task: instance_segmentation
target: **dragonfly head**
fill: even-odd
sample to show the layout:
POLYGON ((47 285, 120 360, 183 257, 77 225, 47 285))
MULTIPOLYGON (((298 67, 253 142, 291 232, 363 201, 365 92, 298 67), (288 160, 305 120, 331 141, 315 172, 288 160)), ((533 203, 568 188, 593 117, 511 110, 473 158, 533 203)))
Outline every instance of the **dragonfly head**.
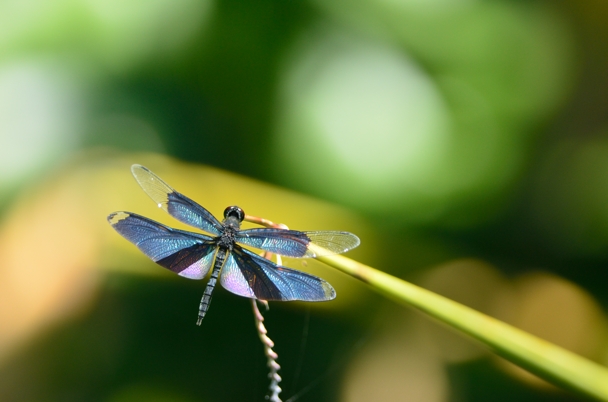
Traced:
POLYGON ((227 224, 228 223, 235 220, 237 221, 236 223, 240 225, 240 224, 243 220, 245 216, 244 212, 240 207, 236 206, 230 206, 225 209, 224 214, 224 220, 227 224))

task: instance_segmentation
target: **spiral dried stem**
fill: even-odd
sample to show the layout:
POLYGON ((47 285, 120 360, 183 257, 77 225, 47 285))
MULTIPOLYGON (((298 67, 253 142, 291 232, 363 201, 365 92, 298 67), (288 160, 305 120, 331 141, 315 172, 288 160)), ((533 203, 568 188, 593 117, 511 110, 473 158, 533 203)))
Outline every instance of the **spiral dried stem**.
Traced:
POLYGON ((271 381, 269 387, 270 394, 266 398, 272 402, 281 402, 279 395, 282 390, 278 384, 282 380, 278 372, 280 370, 280 366, 277 361, 278 355, 272 348, 274 346, 274 342, 268 337, 266 329, 263 322, 264 318, 258 307, 258 302, 264 305, 268 310, 268 304, 266 301, 251 299, 257 331, 260 339, 264 346, 264 352, 267 358, 267 365, 270 369, 268 376, 271 381))
MULTIPOLYGON (((251 299, 254 316, 259 337, 264 346, 264 351, 267 358, 267 365, 270 370, 268 376, 271 381, 269 388, 271 394, 266 397, 272 402, 281 402, 279 395, 282 390, 278 385, 282 379, 278 373, 280 366, 277 361, 278 355, 272 348, 275 343, 267 336, 267 331, 264 325, 264 318, 258 307, 258 303, 263 304, 268 311, 268 301, 251 299)), ((278 224, 268 220, 254 216, 246 215, 244 220, 253 223, 272 228, 289 229, 285 224, 278 224)), ((272 258, 273 253, 265 252, 264 257, 268 259, 272 258)), ((276 257, 278 266, 282 264, 281 257, 277 254, 276 257)))

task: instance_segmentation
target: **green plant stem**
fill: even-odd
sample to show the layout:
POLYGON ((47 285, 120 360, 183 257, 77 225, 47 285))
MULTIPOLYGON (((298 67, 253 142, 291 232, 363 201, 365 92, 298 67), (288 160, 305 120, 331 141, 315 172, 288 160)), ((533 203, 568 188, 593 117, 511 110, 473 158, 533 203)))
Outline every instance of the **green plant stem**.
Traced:
POLYGON ((333 267, 366 283, 376 291, 404 305, 413 307, 466 334, 482 342, 499 355, 521 367, 556 385, 599 400, 608 401, 608 369, 578 355, 477 311, 439 295, 340 255, 334 256, 317 257, 317 259, 333 267))

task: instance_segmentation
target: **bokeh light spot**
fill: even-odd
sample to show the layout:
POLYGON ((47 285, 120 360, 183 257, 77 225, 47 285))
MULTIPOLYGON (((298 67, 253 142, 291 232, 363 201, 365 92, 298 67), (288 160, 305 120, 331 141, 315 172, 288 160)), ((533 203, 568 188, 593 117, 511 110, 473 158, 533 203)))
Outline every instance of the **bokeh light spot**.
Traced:
POLYGON ((334 198, 368 208, 388 209, 410 188, 422 189, 430 176, 436 175, 449 144, 449 116, 438 90, 422 69, 397 48, 340 33, 324 32, 321 28, 320 36, 311 41, 307 41, 295 51, 292 67, 288 69, 284 84, 285 109, 279 124, 278 139, 279 153, 284 155, 293 169, 310 183, 322 183, 322 191, 334 198), (354 199, 350 193, 356 187, 361 193, 354 199))
POLYGON ((120 1, 86 0, 82 2, 87 6, 96 27, 100 33, 97 37, 99 45, 98 49, 110 66, 120 69, 128 67, 133 63, 142 61, 152 54, 161 53, 170 54, 174 52, 203 25, 211 9, 212 1, 179 0, 175 1, 165 0, 158 0, 148 1, 144 0, 125 2, 120 1))
MULTIPOLYGON (((535 272, 524 275, 515 282, 513 290, 502 294, 499 300, 498 317, 527 332, 593 360, 601 359, 606 346, 606 320, 600 306, 587 292, 573 283, 548 273, 535 272)), ((520 368, 501 360, 502 365, 510 372, 521 378, 538 385, 547 384, 520 368)))
POLYGON ((403 332, 403 327, 395 327, 382 336, 377 337, 361 352, 356 356, 347 373, 343 387, 341 400, 349 402, 388 401, 414 401, 437 402, 446 401, 449 390, 446 374, 442 362, 417 344, 403 332))
POLYGON ((68 78, 67 71, 62 71, 50 63, 39 60, 21 60, 0 67, 0 187, 13 184, 32 172, 74 149, 77 142, 76 136, 82 109, 82 100, 75 85, 74 77, 68 78))
POLYGON ((309 90, 311 112, 317 126, 320 146, 328 145, 348 170, 373 186, 385 181, 387 186, 396 180, 395 171, 409 172, 419 169, 422 174, 426 172, 425 165, 431 164, 445 140, 445 134, 441 122, 446 118, 442 113, 440 97, 424 74, 407 59, 398 53, 385 48, 363 46, 331 60, 309 90))
POLYGON ((12 209, 0 227, 0 320, 5 324, 0 327, 0 357, 5 357, 31 338, 39 330, 58 320, 83 309, 94 293, 97 277, 95 267, 100 246, 95 222, 89 214, 91 204, 86 201, 87 177, 75 175, 48 183, 36 192, 32 192, 12 209))
MULTIPOLYGON (((496 268, 483 261, 471 259, 453 261, 430 270, 423 275, 420 282, 422 287, 479 311, 489 315, 494 315, 495 297, 501 293, 508 284, 506 280, 496 268)), ((421 341, 430 349, 448 363, 456 363, 478 358, 488 351, 478 343, 425 317, 416 315, 414 319, 414 327, 421 341)))

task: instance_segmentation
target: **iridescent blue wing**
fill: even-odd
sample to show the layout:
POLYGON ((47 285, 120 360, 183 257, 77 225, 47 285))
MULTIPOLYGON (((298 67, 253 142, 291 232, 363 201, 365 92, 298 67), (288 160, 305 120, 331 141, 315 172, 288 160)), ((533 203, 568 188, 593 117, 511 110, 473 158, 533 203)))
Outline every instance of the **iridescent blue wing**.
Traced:
POLYGON ((201 279, 205 277, 211 267, 216 246, 215 241, 210 237, 200 234, 183 231, 171 228, 139 215, 127 212, 116 212, 108 215, 108 221, 117 232, 136 246, 146 255, 155 262, 181 276, 191 279, 201 279))
POLYGON ((220 280, 223 287, 229 291, 241 296, 263 300, 288 301, 292 300, 311 301, 327 301, 335 298, 335 291, 329 283, 318 277, 299 271, 280 266, 236 245, 230 254, 222 271, 220 280))
POLYGON ((289 257, 313 257, 343 253, 358 246, 360 242, 359 238, 355 235, 348 232, 334 231, 310 231, 306 232, 290 230, 263 228, 241 230, 236 236, 236 240, 242 244, 289 257))
POLYGON ((181 222, 217 236, 220 234, 223 228, 220 222, 208 211, 197 203, 173 189, 152 172, 143 166, 135 164, 130 167, 133 175, 142 188, 152 199, 159 207, 181 222))

